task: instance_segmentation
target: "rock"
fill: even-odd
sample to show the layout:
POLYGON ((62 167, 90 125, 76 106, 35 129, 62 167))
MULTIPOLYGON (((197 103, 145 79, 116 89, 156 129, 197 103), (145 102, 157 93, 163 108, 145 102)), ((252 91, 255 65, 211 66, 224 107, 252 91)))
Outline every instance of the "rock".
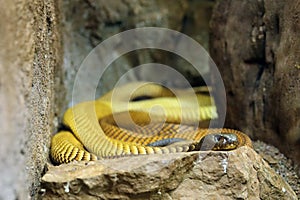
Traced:
POLYGON ((50 0, 45 1, 41 0, 28 1, 24 0, 14 1, 1 1, 0 16, 0 22, 1 26, 0 31, 1 38, 0 43, 0 72, 1 76, 0 81, 0 136, 1 140, 0 155, 0 186, 1 190, 0 195, 0 199, 30 199, 37 195, 36 191, 39 191, 39 183, 44 166, 48 158, 51 134, 55 130, 54 125, 57 116, 63 115, 58 113, 63 103, 62 70, 59 66, 61 66, 62 45, 60 36, 58 2, 50 0))
POLYGON ((271 144, 277 147, 286 155, 293 159, 295 163, 300 164, 300 71, 299 62, 300 64, 300 40, 299 36, 300 24, 300 4, 299 0, 273 1, 268 0, 264 1, 257 0, 253 1, 240 1, 226 0, 224 1, 219 1, 214 10, 211 25, 211 55, 218 66, 224 82, 227 94, 227 113, 225 126, 241 130, 250 135, 253 140, 258 139, 271 144))
POLYGON ((295 193, 285 181, 271 169, 269 165, 257 154, 251 149, 247 147, 243 147, 233 151, 223 152, 195 152, 160 155, 139 156, 118 158, 107 160, 101 160, 93 162, 77 162, 56 166, 48 166, 48 170, 42 179, 42 185, 43 199, 51 199, 55 198, 66 199, 155 199, 257 199, 297 199, 295 193))
MULTIPOLYGON (((64 40, 64 51, 63 55, 64 61, 63 69, 67 72, 64 81, 66 89, 66 101, 74 103, 73 94, 74 81, 78 71, 87 55, 99 44, 110 37, 123 31, 135 28, 148 27, 162 27, 182 32, 190 36, 208 49, 208 39, 209 35, 208 26, 213 4, 210 0, 202 1, 194 1, 180 0, 170 3, 164 0, 143 0, 105 1, 101 0, 91 1, 64 1, 62 4, 63 32, 64 40)), ((122 77, 124 81, 148 80, 162 82, 170 86, 179 87, 183 85, 172 79, 165 77, 160 71, 151 69, 144 67, 143 70, 132 72, 127 72, 131 69, 142 64, 149 63, 161 63, 172 67, 188 78, 192 85, 198 85, 203 84, 202 75, 208 76, 209 66, 201 59, 197 60, 197 65, 201 66, 201 77, 197 70, 188 62, 183 58, 170 52, 163 51, 158 49, 147 49, 130 52, 124 55, 119 55, 120 53, 116 47, 110 54, 119 56, 101 76, 100 83, 91 81, 91 77, 99 70, 99 63, 101 62, 95 59, 87 65, 91 66, 95 63, 95 67, 91 67, 87 73, 89 77, 80 81, 80 87, 85 88, 78 94, 80 98, 84 98, 89 91, 94 91, 96 87, 96 97, 100 96, 112 89, 113 85, 122 77), (128 73, 126 77, 122 75, 128 73)), ((164 33, 158 33, 154 39, 157 40, 164 37, 164 33)), ((185 47, 186 51, 190 51, 189 47, 185 47)), ((149 44, 154 43, 149 40, 149 44)), ((100 65, 104 69, 105 66, 100 65)))

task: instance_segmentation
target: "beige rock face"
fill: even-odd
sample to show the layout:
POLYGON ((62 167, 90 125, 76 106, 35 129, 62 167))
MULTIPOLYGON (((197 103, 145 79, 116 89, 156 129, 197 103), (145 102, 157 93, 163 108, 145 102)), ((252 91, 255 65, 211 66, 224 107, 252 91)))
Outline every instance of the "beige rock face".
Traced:
POLYGON ((297 199, 295 194, 287 183, 271 169, 267 163, 257 154, 251 149, 247 147, 243 147, 234 151, 224 152, 200 152, 180 153, 164 155, 158 155, 127 157, 99 161, 86 163, 82 162, 50 167, 42 179, 42 190, 44 199, 51 199, 55 198, 68 199, 136 199, 260 199, 297 199))
POLYGON ((1 1, 0 16, 0 87, 0 136, 1 140, 0 151, 0 199, 27 199, 36 197, 39 185, 39 181, 48 157, 48 152, 51 134, 54 130, 54 117, 57 110, 63 99, 56 101, 61 94, 62 88, 60 84, 61 72, 60 68, 61 54, 60 32, 58 30, 58 17, 57 3, 50 0, 43 1, 39 0, 30 1, 5 1, 1 1))
POLYGON ((248 134, 254 139, 259 139, 274 145, 297 163, 300 164, 300 82, 300 40, 299 35, 300 25, 299 21, 300 11, 300 3, 298 0, 278 1, 237 1, 227 0, 225 1, 220 1, 215 8, 211 25, 212 40, 211 47, 211 54, 219 69, 223 78, 227 94, 227 109, 226 126, 242 130, 248 134))

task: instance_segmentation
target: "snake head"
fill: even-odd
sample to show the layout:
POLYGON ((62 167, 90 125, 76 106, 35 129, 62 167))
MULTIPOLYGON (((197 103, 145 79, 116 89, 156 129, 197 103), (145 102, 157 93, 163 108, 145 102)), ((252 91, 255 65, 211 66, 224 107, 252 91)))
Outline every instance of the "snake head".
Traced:
POLYGON ((238 147, 239 143, 238 139, 236 135, 231 133, 212 133, 214 134, 209 134, 203 137, 197 145, 196 149, 198 150, 205 151, 209 150, 220 151, 224 151, 236 149, 238 147))

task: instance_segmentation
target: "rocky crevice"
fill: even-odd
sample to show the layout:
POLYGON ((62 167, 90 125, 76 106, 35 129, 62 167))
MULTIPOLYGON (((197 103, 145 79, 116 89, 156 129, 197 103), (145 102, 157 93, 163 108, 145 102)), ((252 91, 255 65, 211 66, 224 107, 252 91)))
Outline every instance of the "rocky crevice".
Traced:
POLYGON ((220 2, 216 5, 211 23, 211 54, 219 69, 222 75, 227 93, 227 109, 226 126, 239 129, 247 133, 253 140, 258 139, 274 145, 291 158, 297 163, 299 163, 299 142, 297 138, 300 138, 298 113, 296 111, 300 104, 299 92, 299 70, 293 68, 299 61, 299 46, 300 40, 295 31, 295 27, 300 27, 296 20, 299 15, 299 2, 291 0, 287 2, 275 1, 248 1, 238 2, 229 0, 220 2))

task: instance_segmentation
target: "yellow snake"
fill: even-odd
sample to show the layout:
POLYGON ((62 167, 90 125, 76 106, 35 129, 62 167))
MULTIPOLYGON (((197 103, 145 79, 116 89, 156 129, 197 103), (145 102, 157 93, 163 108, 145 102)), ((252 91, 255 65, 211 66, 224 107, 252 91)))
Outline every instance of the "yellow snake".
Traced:
POLYGON ((164 87, 158 84, 146 82, 135 82, 114 89, 98 99, 94 101, 82 102, 68 109, 64 114, 63 121, 64 129, 53 136, 51 143, 51 159, 56 163, 67 163, 76 160, 78 161, 83 160, 87 161, 118 156, 146 154, 181 152, 196 150, 231 150, 246 145, 252 147, 251 139, 242 132, 231 129, 215 129, 201 128, 201 123, 206 122, 217 117, 216 110, 213 99, 209 95, 207 87, 200 87, 192 89, 176 89, 172 90, 164 87))

